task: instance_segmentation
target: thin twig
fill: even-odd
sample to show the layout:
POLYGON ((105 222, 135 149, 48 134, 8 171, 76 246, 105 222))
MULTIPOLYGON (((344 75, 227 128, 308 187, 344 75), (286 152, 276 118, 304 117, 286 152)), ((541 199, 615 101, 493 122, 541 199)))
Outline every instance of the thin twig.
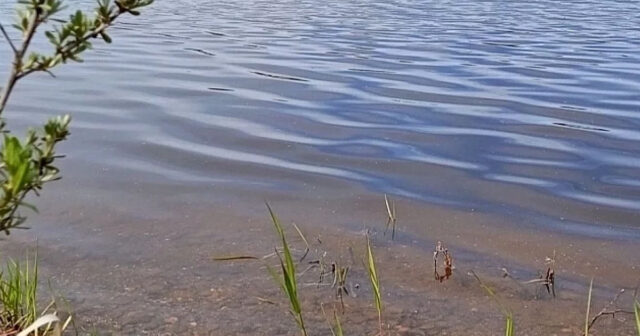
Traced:
POLYGON ((606 306, 597 314, 593 317, 589 324, 589 328, 591 328, 599 318, 605 315, 612 315, 615 319, 615 314, 620 314, 618 313, 627 314, 634 314, 634 312, 616 308, 612 310, 608 310, 609 307, 613 306, 617 302, 619 298, 626 291, 622 288, 606 306))
POLYGON ((11 39, 7 33, 1 22, 0 25, 0 30, 4 36, 14 53, 14 55, 18 53, 18 51, 13 43, 11 39))
POLYGON ((598 319, 599 318, 605 315, 612 315, 615 319, 615 314, 629 314, 633 315, 634 313, 633 311, 629 311, 621 309, 613 309, 615 310, 608 311, 604 311, 604 310, 595 315, 589 324, 589 330, 593 326, 598 319))
POLYGON ((10 95, 17 81, 21 71, 22 64, 22 60, 25 54, 36 31, 37 27, 40 22, 40 12, 35 10, 25 31, 21 48, 16 50, 14 57, 14 61, 12 65, 11 71, 6 84, 0 96, 0 115, 2 114, 10 95))
MULTIPOLYGON (((54 57, 59 55, 64 56, 69 55, 71 51, 90 39, 98 37, 106 29, 113 24, 118 17, 128 11, 123 9, 119 9, 115 14, 110 17, 108 22, 103 23, 92 31, 88 33, 79 40, 75 40, 67 44, 63 47, 57 50, 53 56, 54 57)), ((32 68, 28 70, 19 73, 17 79, 20 79, 34 72, 43 71, 43 69, 39 68, 32 68)))
MULTIPOLYGON (((6 84, 0 96, 0 115, 2 114, 10 95, 17 81, 37 71, 44 71, 55 77, 48 69, 44 69, 40 67, 32 68, 26 71, 22 71, 22 62, 31 41, 35 33, 37 26, 43 21, 37 10, 32 18, 26 31, 24 39, 21 48, 16 50, 12 69, 6 84)), ((107 22, 103 23, 87 34, 80 39, 72 41, 63 47, 58 49, 53 56, 54 58, 59 55, 64 56, 68 55, 76 48, 90 39, 98 37, 110 26, 114 23, 119 16, 130 11, 122 7, 118 7, 118 11, 111 16, 107 22)))

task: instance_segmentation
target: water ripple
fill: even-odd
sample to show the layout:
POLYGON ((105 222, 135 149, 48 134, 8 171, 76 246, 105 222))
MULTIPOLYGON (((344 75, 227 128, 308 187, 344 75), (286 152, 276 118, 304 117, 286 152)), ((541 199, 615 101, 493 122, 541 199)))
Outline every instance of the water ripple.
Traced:
MULTIPOLYGON (((43 77, 19 93, 12 107, 25 113, 13 118, 25 123, 42 118, 41 106, 50 106, 51 113, 70 110, 77 114, 76 128, 89 136, 107 138, 118 132, 109 158, 117 167, 183 183, 227 182, 236 170, 271 187, 286 177, 288 183, 306 184, 309 177, 324 176, 346 182, 345 186, 361 187, 450 206, 561 217, 585 224, 585 232, 598 232, 593 226, 615 224, 638 226, 633 213, 640 210, 640 71, 639 6, 636 1, 603 3, 594 0, 566 3, 551 1, 367 1, 267 0, 229 1, 212 5, 209 1, 180 0, 157 2, 144 17, 122 22, 113 33, 118 43, 87 56, 88 66, 71 67, 55 81, 43 77), (202 165, 213 160, 227 162, 229 171, 206 170, 202 165), (130 160, 131 153, 142 141, 155 149, 136 151, 136 160, 130 160), (596 221, 587 216, 591 210, 611 214, 596 221), (160 161, 161 154, 171 152, 180 162, 160 161), (283 173, 265 177, 264 168, 283 173), (63 88, 62 92, 50 90, 53 84, 63 88)), ((71 148, 71 155, 99 162, 85 146, 101 146, 102 142, 85 142, 71 148)), ((0 54, 5 60, 9 51, 2 44, 0 54)))

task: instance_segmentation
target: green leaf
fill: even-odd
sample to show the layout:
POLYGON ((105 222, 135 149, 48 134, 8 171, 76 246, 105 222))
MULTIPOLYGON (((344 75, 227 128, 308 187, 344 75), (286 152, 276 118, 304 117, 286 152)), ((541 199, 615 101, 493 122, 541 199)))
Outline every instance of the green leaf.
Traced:
POLYGON ((11 176, 15 175, 20 166, 23 161, 22 158, 22 154, 23 150, 19 140, 15 137, 10 135, 5 135, 4 140, 4 147, 2 153, 2 157, 5 164, 8 172, 11 176))
POLYGON ((100 34, 104 41, 109 44, 112 43, 112 39, 111 38, 107 33, 103 32, 100 33, 100 34))
POLYGON ((56 36, 50 31, 46 31, 45 34, 45 35, 51 43, 57 46, 58 45, 58 41, 56 36))
POLYGON ((12 191, 14 195, 18 194, 28 182, 28 170, 30 165, 30 161, 25 161, 19 166, 16 172, 11 179, 12 191))
POLYGON ((39 212, 36 206, 29 203, 23 201, 23 202, 20 203, 20 205, 26 207, 36 213, 40 213, 39 212))

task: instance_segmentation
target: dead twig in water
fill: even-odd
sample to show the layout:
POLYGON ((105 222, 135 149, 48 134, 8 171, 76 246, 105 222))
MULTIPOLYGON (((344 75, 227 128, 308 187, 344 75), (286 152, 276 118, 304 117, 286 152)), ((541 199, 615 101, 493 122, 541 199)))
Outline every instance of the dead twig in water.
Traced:
POLYGON ((392 232, 392 240, 395 239, 396 224, 397 218, 396 213, 395 202, 389 200, 389 199, 386 194, 384 196, 386 209, 387 213, 387 218, 386 227, 384 232, 385 236, 391 226, 392 232))
POLYGON ((300 257, 299 262, 301 262, 305 259, 308 254, 310 250, 310 246, 306 238, 302 232, 299 228, 295 223, 292 223, 292 225, 305 244, 306 248, 305 247, 305 251, 301 258, 300 257))
POLYGON ((550 296, 551 294, 554 298, 556 297, 555 284, 555 275, 556 253, 554 249, 553 257, 545 257, 545 264, 548 265, 545 273, 539 275, 539 278, 532 279, 527 281, 520 281, 514 278, 504 266, 502 269, 503 273, 503 277, 512 279, 514 281, 520 286, 524 285, 537 284, 544 286, 547 291, 550 296))
POLYGON ((273 305, 277 304, 275 302, 268 299, 256 296, 255 298, 260 302, 263 303, 265 303, 273 305))
POLYGON ((614 319, 616 314, 628 314, 633 315, 635 311, 631 311, 618 308, 615 307, 611 309, 610 307, 614 306, 620 297, 625 291, 624 289, 621 289, 609 303, 597 314, 592 318, 588 326, 589 329, 591 329, 597 320, 601 317, 611 315, 614 319))
POLYGON ((556 256, 556 252, 554 249, 552 258, 547 257, 546 260, 547 264, 549 265, 547 269, 546 274, 544 278, 545 281, 543 283, 548 293, 552 295, 555 299, 556 295, 555 290, 555 272, 556 256))
POLYGON ((453 259, 447 248, 443 246, 442 242, 438 241, 435 248, 433 256, 434 264, 434 276, 436 280, 442 282, 446 279, 450 278, 452 274, 453 264, 453 259), (438 270, 438 258, 442 253, 444 260, 444 273, 442 276, 438 270))
POLYGON ((334 279, 332 285, 332 287, 336 289, 336 298, 340 300, 341 312, 344 313, 345 307, 343 298, 343 294, 349 296, 349 292, 346 285, 347 283, 347 276, 349 271, 349 267, 343 267, 339 266, 335 263, 332 263, 332 272, 334 275, 334 279))
POLYGON ((479 284, 496 303, 501 311, 505 318, 505 336, 511 336, 515 335, 515 328, 514 324, 513 313, 511 309, 505 305, 499 295, 490 287, 484 283, 476 273, 473 270, 469 273, 477 280, 479 284))
POLYGON ((239 255, 235 256, 227 256, 213 257, 212 259, 216 261, 224 261, 243 260, 257 260, 261 258, 259 258, 254 256, 246 255, 239 255))

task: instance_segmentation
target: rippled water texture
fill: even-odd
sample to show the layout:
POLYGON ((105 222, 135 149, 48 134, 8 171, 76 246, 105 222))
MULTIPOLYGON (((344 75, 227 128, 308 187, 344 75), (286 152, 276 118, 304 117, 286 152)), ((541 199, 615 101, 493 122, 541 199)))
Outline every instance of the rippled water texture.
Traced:
MULTIPOLYGON (((382 278, 386 321, 409 334, 490 335, 502 331, 503 317, 468 272, 472 270, 496 286, 515 313, 517 328, 535 336, 572 332, 583 323, 588 280, 595 277, 593 312, 600 309, 622 287, 632 294, 640 272, 640 1, 389 0, 229 0, 158 0, 139 17, 124 17, 112 30, 113 45, 97 44, 82 63, 56 69, 57 78, 42 74, 21 81, 4 116, 13 132, 42 122, 49 115, 72 113, 72 137, 61 146, 63 180, 50 185, 34 203, 40 207, 40 215, 28 213, 32 230, 18 232, 0 243, 2 255, 22 256, 37 236, 42 276, 71 300, 81 326, 102 326, 119 334, 296 335, 295 325, 286 312, 287 304, 265 270, 255 263, 213 262, 212 256, 268 254, 276 243, 263 201, 269 200, 286 224, 295 221, 310 238, 312 254, 328 250, 327 260, 350 263, 357 298, 346 298, 345 326, 349 334, 372 334, 378 323, 368 292, 361 262, 366 227, 370 232, 382 278), (433 280, 432 250, 439 239, 451 250, 456 264, 452 278, 443 284, 433 280), (551 300, 544 289, 520 284, 545 273, 547 256, 557 256, 558 300, 551 300), (397 239, 383 235, 385 215, 383 194, 388 194, 398 207, 397 239)), ((305 317, 311 329, 328 331, 317 303, 335 300, 335 290, 301 285, 305 317)), ((595 326, 608 335, 635 334, 632 326, 607 319, 595 326)), ((0 21, 8 23, 15 0, 0 0, 0 21)), ((8 45, 0 42, 0 65, 10 65, 8 45)), ((94 6, 94 0, 65 1, 72 6, 94 6)), ((318 281, 311 270, 299 279, 301 283, 318 281)), ((44 40, 36 40, 36 49, 48 48, 44 40)))
MULTIPOLYGON (((66 67, 57 80, 42 76, 23 82, 7 114, 19 125, 41 121, 45 115, 66 112, 74 113, 74 136, 64 149, 70 155, 65 166, 88 167, 99 175, 76 168, 80 183, 90 181, 103 188, 119 184, 129 185, 187 186, 206 194, 214 184, 257 192, 273 190, 308 194, 315 178, 340 182, 338 192, 359 188, 411 198, 442 206, 508 216, 526 224, 593 236, 639 237, 637 215, 640 208, 640 6, 638 2, 580 1, 344 1, 288 0, 248 1, 160 0, 140 18, 127 18, 113 29, 114 45, 100 46, 87 57, 87 64, 66 67)), ((6 20, 14 3, 2 0, 2 19, 6 20)), ((3 43, 0 55, 4 64, 10 54, 3 43)))

